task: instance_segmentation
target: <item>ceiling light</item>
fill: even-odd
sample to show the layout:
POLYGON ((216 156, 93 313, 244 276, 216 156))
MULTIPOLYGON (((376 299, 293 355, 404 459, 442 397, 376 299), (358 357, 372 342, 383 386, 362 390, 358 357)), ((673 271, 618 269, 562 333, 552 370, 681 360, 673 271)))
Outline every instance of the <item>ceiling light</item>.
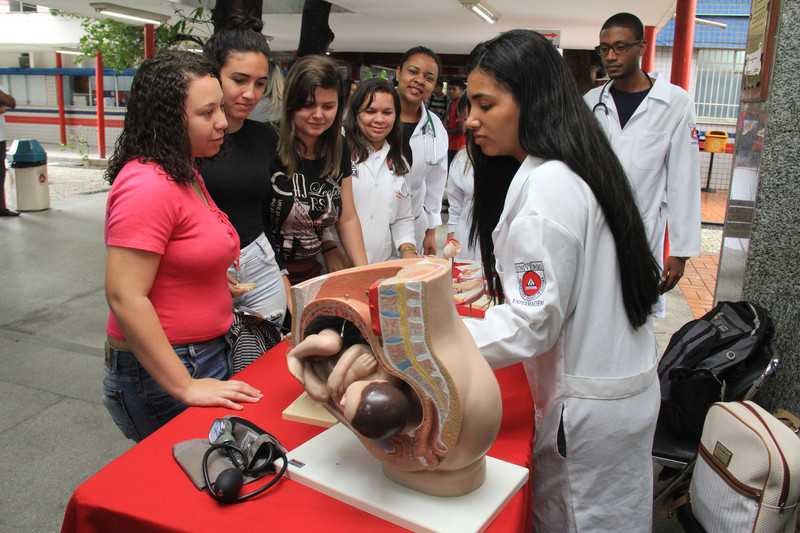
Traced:
POLYGON ((710 26, 722 29, 727 29, 727 24, 716 21, 705 19, 695 17, 695 23, 698 24, 710 26))
POLYGON ((111 17, 127 21, 158 25, 165 23, 169 20, 169 16, 158 13, 131 8, 108 3, 90 3, 91 7, 101 14, 111 17))
POLYGON ((73 55, 77 56, 82 55, 82 53, 78 51, 70 50, 56 50, 56 54, 57 53, 64 55, 73 55))
POLYGON ((486 22, 492 24, 496 23, 499 17, 491 7, 489 7, 487 3, 480 0, 459 0, 463 6, 469 9, 486 22))

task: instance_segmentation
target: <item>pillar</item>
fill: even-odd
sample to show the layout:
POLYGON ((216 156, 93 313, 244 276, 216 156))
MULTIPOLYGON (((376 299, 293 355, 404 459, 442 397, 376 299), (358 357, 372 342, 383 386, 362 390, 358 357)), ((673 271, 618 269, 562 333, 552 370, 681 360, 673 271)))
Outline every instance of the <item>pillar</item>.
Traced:
POLYGON ((657 32, 655 26, 645 26, 644 37, 646 42, 646 46, 642 61, 642 65, 641 67, 643 71, 649 73, 654 70, 656 45, 656 40, 657 32))
POLYGON ((800 262, 797 257, 800 250, 800 189, 797 185, 797 170, 800 166, 800 150, 797 143, 797 110, 800 105, 800 26, 790 22, 800 19, 800 0, 783 0, 772 8, 769 25, 761 34, 771 35, 775 40, 767 39, 766 50, 774 49, 774 60, 770 62, 768 52, 759 68, 767 71, 767 92, 757 99, 742 102, 740 112, 742 116, 737 132, 737 150, 725 227, 716 294, 718 300, 744 299, 761 305, 769 312, 775 327, 774 349, 783 364, 757 397, 758 402, 771 410, 781 407, 800 413, 800 285, 800 262))
MULTIPOLYGON (((61 145, 67 145, 65 107, 64 98, 63 75, 59 73, 56 76, 56 88, 57 98, 58 120, 60 140, 61 145)), ((62 59, 62 55, 57 52, 55 53, 56 68, 60 69, 63 68, 62 59)))
POLYGON ((102 55, 99 51, 96 54, 95 76, 96 86, 96 115, 97 133, 99 157, 102 159, 106 157, 105 117, 104 114, 104 71, 102 55))
POLYGON ((144 24, 144 58, 148 59, 153 57, 155 53, 155 28, 153 24, 144 24))
POLYGON ((696 9, 696 0, 677 0, 675 22, 674 45, 671 72, 671 83, 682 87, 688 91, 690 87, 694 33, 696 9))

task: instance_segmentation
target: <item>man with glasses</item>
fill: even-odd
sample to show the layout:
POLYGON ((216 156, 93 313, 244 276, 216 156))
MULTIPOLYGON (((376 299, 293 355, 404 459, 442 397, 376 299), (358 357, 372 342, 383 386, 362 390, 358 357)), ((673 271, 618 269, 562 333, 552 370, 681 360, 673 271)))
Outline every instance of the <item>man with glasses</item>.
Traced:
MULTIPOLYGON (((603 128, 630 181, 644 224, 652 252, 662 269, 661 294, 671 290, 683 275, 686 259, 700 253, 700 173, 698 143, 693 100, 685 90, 668 82, 665 76, 652 77, 641 70, 640 62, 645 46, 643 25, 639 18, 629 13, 619 13, 608 19, 602 26, 599 45, 595 48, 610 79, 607 83, 588 92, 583 98, 603 128), (664 257, 664 244, 667 227, 669 232, 669 256, 664 257)), ((658 317, 665 312, 663 295, 654 311, 658 317)))

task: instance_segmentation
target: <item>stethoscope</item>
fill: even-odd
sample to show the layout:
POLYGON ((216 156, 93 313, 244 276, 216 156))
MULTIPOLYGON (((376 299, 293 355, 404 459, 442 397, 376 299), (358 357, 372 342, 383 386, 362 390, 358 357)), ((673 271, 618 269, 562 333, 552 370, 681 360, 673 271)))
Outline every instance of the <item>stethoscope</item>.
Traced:
POLYGON ((428 165, 435 165, 439 160, 436 139, 436 130, 433 122, 431 112, 424 105, 426 116, 426 121, 422 128, 422 134, 425 138, 425 160, 428 165))
POLYGON ((602 107, 605 115, 608 116, 609 114, 609 109, 607 105, 603 102, 605 92, 607 88, 611 82, 610 80, 604 84, 599 95, 598 102, 594 105, 592 109, 593 115, 599 107, 602 107))
MULTIPOLYGON (((593 115, 599 107, 602 107, 605 115, 608 116, 610 111, 608 107, 604 102, 604 95, 608 86, 610 85, 613 80, 610 80, 604 84, 599 95, 598 102, 594 105, 592 109, 593 115)), ((650 88, 651 90, 653 86, 653 81, 650 76, 646 76, 649 82, 650 88)))

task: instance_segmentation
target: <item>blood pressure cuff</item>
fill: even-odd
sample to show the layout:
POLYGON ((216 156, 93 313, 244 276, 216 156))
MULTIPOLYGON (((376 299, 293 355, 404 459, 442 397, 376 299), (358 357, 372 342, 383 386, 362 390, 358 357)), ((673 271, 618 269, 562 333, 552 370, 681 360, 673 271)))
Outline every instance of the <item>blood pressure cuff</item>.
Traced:
MULTIPOLYGON (((210 445, 207 439, 197 438, 176 443, 173 447, 173 456, 184 472, 198 489, 202 490, 206 487, 202 471, 202 457, 210 445)), ((209 479, 215 480, 222 471, 237 466, 222 451, 218 453, 212 453, 209 459, 208 469, 209 473, 209 479)), ((245 475, 244 480, 245 484, 257 479, 257 477, 245 475)))
POLYGON ((173 455, 180 466, 198 489, 203 489, 205 485, 203 473, 203 458, 205 453, 212 444, 229 444, 242 452, 240 453, 228 453, 224 448, 211 453, 208 458, 208 467, 209 479, 215 480, 224 469, 237 468, 244 474, 244 482, 248 483, 268 473, 274 473, 275 469, 273 462, 277 457, 276 450, 285 455, 286 451, 280 444, 275 437, 247 420, 232 415, 215 420, 210 430, 208 439, 192 439, 177 443, 173 447, 173 455))

